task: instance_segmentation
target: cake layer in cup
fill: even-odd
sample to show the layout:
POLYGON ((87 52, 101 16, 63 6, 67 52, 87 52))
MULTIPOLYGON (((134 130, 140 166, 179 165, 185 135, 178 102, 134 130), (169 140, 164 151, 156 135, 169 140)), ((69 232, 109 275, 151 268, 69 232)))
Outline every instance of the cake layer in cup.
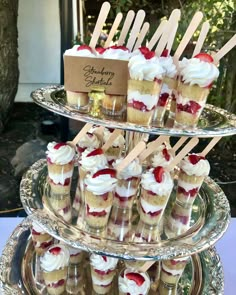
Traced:
POLYGON ((67 103, 70 107, 71 106, 75 107, 79 109, 83 107, 88 106, 89 102, 89 100, 88 93, 84 92, 71 91, 67 90, 66 93, 66 97, 67 103))
POLYGON ((31 235, 34 246, 34 247, 36 254, 41 255, 54 243, 54 238, 47 233, 40 233, 39 235, 34 234, 31 230, 31 235))
POLYGON ((68 179, 68 180, 65 185, 60 184, 60 183, 58 184, 54 183, 52 179, 51 180, 49 176, 48 178, 48 182, 50 186, 51 190, 50 194, 53 195, 66 195, 70 194, 71 184, 71 179, 68 179))
POLYGON ((120 116, 124 113, 126 109, 126 105, 127 101, 126 96, 122 95, 111 95, 105 94, 102 100, 102 112, 106 115, 113 117, 120 116))
MULTIPOLYGON (((73 172, 74 165, 74 161, 72 161, 69 163, 63 165, 52 163, 49 161, 47 161, 48 173, 49 176, 51 175, 49 174, 56 175, 70 175, 65 178, 67 178, 72 176, 73 172)), ((53 179, 53 176, 50 177, 51 178, 53 179)))
POLYGON ((194 175, 189 175, 182 170, 181 169, 178 175, 178 179, 182 181, 183 182, 184 182, 198 186, 201 186, 204 180, 205 176, 199 176, 192 174, 194 175))
POLYGON ((183 258, 170 260, 163 260, 161 263, 161 272, 160 277, 162 282, 163 282, 170 285, 176 285, 178 282, 183 273, 183 272, 188 261, 188 256, 187 258, 183 258))
POLYGON ((96 208, 92 208, 88 206, 88 204, 85 204, 86 208, 85 216, 86 224, 92 228, 97 229, 104 229, 106 226, 108 222, 111 206, 104 208, 100 209, 96 208), (92 211, 88 211, 91 210, 92 209, 92 211))
POLYGON ((58 295, 63 294, 66 288, 67 273, 68 269, 66 266, 64 269, 56 270, 52 272, 48 273, 43 271, 42 273, 47 290, 48 294, 53 295, 58 295))

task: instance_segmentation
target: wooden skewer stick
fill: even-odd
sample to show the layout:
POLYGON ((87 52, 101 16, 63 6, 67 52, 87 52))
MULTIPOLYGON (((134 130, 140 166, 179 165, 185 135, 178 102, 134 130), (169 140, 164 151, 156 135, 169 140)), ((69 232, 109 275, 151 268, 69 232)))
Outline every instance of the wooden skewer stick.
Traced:
POLYGON ((103 26, 105 22, 109 12, 111 6, 109 2, 104 2, 101 7, 99 15, 93 32, 92 37, 90 41, 89 46, 94 49, 95 49, 96 45, 98 40, 103 26))
POLYGON ((133 50, 137 49, 141 46, 144 39, 149 29, 150 25, 148 22, 145 22, 143 25, 143 26, 140 32, 137 40, 133 49, 133 50))
POLYGON ((111 146, 112 146, 113 143, 117 137, 121 134, 122 130, 118 129, 115 129, 111 134, 107 141, 106 142, 102 147, 102 149, 104 152, 108 150, 107 149, 111 146))
POLYGON ((196 12, 191 21, 180 43, 173 57, 175 62, 177 63, 179 59, 190 40, 192 36, 196 30, 200 23, 203 17, 203 16, 202 12, 198 11, 199 12, 196 12))
POLYGON ((94 125, 90 123, 87 123, 80 131, 72 141, 73 142, 71 142, 73 146, 77 146, 76 145, 79 141, 89 130, 94 125))
POLYGON ((214 137, 208 144, 205 148, 200 154, 202 156, 206 157, 206 156, 219 141, 222 137, 218 136, 220 137, 214 137))
POLYGON ((130 34, 126 47, 131 51, 132 51, 133 47, 134 44, 139 32, 145 17, 145 11, 143 10, 139 10, 137 14, 132 28, 130 34))
POLYGON ((121 31, 119 39, 117 44, 119 45, 117 46, 123 45, 125 42, 126 37, 128 33, 129 29, 131 26, 133 20, 135 16, 135 14, 133 10, 129 10, 131 11, 128 11, 123 27, 121 31))
POLYGON ((160 146, 163 142, 168 141, 169 137, 170 136, 160 136, 154 141, 149 143, 146 149, 141 153, 139 157, 140 161, 141 162, 142 162, 151 154, 160 146))
POLYGON ((235 45, 236 47, 236 34, 219 50, 213 57, 215 65, 216 64, 218 64, 221 58, 227 54, 235 45))
POLYGON ((145 272, 157 261, 146 261, 139 269, 140 272, 145 272))
POLYGON ((146 148, 146 143, 144 141, 140 141, 131 151, 119 164, 116 169, 118 174, 136 158, 137 158, 140 153, 146 148))
POLYGON ((162 53, 167 44, 169 38, 173 29, 176 25, 177 22, 179 21, 180 17, 181 14, 179 9, 174 9, 171 14, 169 18, 168 23, 167 22, 166 28, 163 33, 160 40, 159 41, 155 51, 157 56, 160 56, 162 53))
POLYGON ((196 45, 194 49, 194 51, 192 55, 192 57, 193 57, 199 53, 200 53, 205 40, 207 35, 210 28, 210 25, 208 21, 207 21, 203 23, 200 34, 199 35, 196 45))
POLYGON ((173 170, 176 165, 192 150, 194 146, 196 146, 199 141, 200 140, 196 137, 195 137, 191 139, 177 155, 172 161, 168 167, 167 166, 166 170, 169 171, 173 170))
POLYGON ((176 152, 188 138, 189 137, 183 137, 185 136, 181 137, 178 141, 172 148, 173 151, 176 152))
POLYGON ((163 20, 159 25, 156 30, 151 39, 149 42, 147 48, 148 46, 149 50, 153 50, 152 49, 156 44, 157 42, 160 38, 165 29, 165 25, 166 26, 168 21, 167 20, 163 20))
POLYGON ((112 27, 110 31, 107 39, 104 46, 106 49, 109 46, 116 32, 123 17, 123 14, 122 13, 118 13, 116 16, 116 17, 113 23, 112 27))
POLYGON ((167 43, 166 49, 168 50, 168 51, 169 56, 175 39, 175 38, 178 27, 178 23, 176 23, 171 33, 167 43))

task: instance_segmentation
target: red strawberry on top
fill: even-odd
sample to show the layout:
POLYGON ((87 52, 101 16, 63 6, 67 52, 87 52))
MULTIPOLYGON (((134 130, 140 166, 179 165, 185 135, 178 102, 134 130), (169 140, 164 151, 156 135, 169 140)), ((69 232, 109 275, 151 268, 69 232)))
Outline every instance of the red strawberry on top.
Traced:
POLYGON ((150 52, 150 50, 145 46, 143 46, 139 48, 139 51, 144 55, 150 52))
POLYGON ((206 53, 200 53, 196 55, 195 54, 194 58, 197 58, 201 60, 202 61, 211 63, 215 61, 214 60, 211 55, 210 55, 206 53))
POLYGON ((102 47, 98 47, 94 49, 100 54, 103 54, 106 50, 107 49, 102 47))
POLYGON ((158 167, 154 168, 153 172, 155 179, 158 183, 161 183, 163 179, 164 169, 164 168, 160 166, 156 166, 158 167))
POLYGON ((161 57, 166 57, 170 54, 169 53, 168 49, 164 49, 161 55, 161 57))
POLYGON ((61 147, 67 145, 66 143, 57 143, 54 147, 54 149, 58 149, 57 150, 61 147))
POLYGON ((105 262, 107 262, 107 257, 106 256, 102 256, 102 257, 105 262))
POLYGON ((141 286, 145 281, 144 277, 141 274, 133 272, 128 273, 126 274, 126 278, 133 281, 139 286, 141 286))
POLYGON ((94 150, 89 153, 88 154, 86 157, 89 157, 103 154, 103 150, 100 148, 94 150))
POLYGON ((82 45, 78 46, 77 51, 84 50, 89 50, 92 54, 92 48, 90 46, 83 44, 85 45, 82 45))
POLYGON ((202 159, 205 159, 205 157, 194 154, 192 154, 188 156, 188 158, 191 164, 195 165, 196 164, 202 159))
POLYGON ((61 248, 57 246, 52 248, 49 250, 50 253, 54 255, 58 255, 61 251, 61 248))
POLYGON ((115 45, 114 45, 109 48, 115 49, 119 49, 125 51, 129 51, 129 50, 126 46, 120 45, 121 46, 115 45))
POLYGON ((144 56, 146 59, 150 59, 154 57, 155 56, 155 52, 153 51, 149 51, 149 52, 144 55, 144 56))
POLYGON ((170 159, 170 154, 169 154, 167 149, 165 147, 162 151, 162 153, 164 157, 166 160, 167 161, 171 160, 170 159))
POLYGON ((105 175, 108 174, 113 178, 117 177, 116 176, 116 170, 109 168, 105 168, 103 169, 102 169, 93 174, 92 178, 95 178, 101 175, 105 175))

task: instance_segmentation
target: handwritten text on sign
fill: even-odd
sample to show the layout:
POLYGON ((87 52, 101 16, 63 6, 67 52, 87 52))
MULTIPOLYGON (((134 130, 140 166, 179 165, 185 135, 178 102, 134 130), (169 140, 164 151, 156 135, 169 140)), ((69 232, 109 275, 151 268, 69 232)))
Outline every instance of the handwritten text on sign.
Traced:
POLYGON ((94 86, 100 86, 104 87, 107 94, 127 95, 128 67, 128 62, 126 61, 96 58, 79 57, 71 56, 64 56, 64 71, 65 89, 68 90, 73 91, 90 92, 94 86))

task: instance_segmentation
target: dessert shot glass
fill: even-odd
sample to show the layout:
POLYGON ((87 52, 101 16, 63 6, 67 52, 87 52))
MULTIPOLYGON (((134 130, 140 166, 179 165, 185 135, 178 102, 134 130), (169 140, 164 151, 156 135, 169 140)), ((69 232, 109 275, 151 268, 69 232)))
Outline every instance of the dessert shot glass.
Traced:
POLYGON ((120 95, 104 94, 102 101, 102 112, 105 116, 110 118, 113 119, 117 119, 117 117, 121 118, 125 116, 126 112, 127 103, 127 99, 125 95, 120 95))

